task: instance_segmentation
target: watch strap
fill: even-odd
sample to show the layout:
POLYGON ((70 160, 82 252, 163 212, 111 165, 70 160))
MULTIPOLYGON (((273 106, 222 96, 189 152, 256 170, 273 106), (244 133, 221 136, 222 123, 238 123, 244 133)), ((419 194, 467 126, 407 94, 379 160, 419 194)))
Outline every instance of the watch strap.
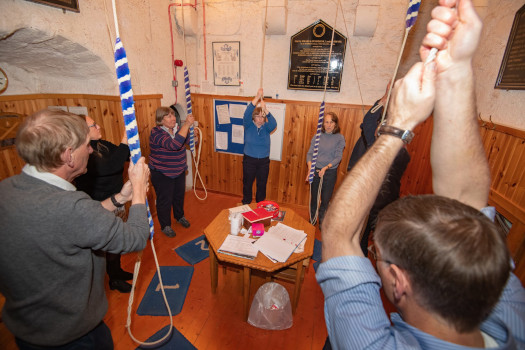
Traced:
POLYGON ((391 125, 381 124, 381 125, 378 131, 378 135, 382 135, 383 134, 394 136, 401 139, 405 144, 409 144, 412 140, 414 136, 414 135, 413 131, 400 129, 391 125))
POLYGON ((118 202, 115 197, 115 194, 112 194, 110 198, 112 202, 115 207, 119 208, 124 206, 124 204, 118 202))

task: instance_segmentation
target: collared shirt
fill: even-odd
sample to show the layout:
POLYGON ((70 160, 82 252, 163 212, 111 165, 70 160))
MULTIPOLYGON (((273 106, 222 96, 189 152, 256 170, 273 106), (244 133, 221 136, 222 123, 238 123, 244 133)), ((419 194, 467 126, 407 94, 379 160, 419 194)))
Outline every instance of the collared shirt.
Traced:
MULTIPOLYGON (((332 349, 442 349, 446 350, 473 349, 441 340, 406 323, 398 313, 391 313, 392 326, 384 310, 379 291, 381 287, 381 280, 368 258, 356 256, 339 256, 320 264, 316 276, 325 296, 325 319, 332 349)), ((480 330, 495 340, 499 346, 493 349, 525 349, 525 291, 517 277, 512 272, 500 298, 490 314, 480 326, 480 330)), ((495 211, 494 207, 486 207, 480 211, 493 221, 495 211)))
POLYGON ((67 191, 76 191, 76 187, 72 184, 66 180, 58 176, 48 172, 41 172, 34 166, 27 164, 23 167, 22 171, 26 174, 30 176, 38 179, 67 191))
MULTIPOLYGON (((369 259, 357 256, 343 256, 332 258, 320 264, 316 276, 325 296, 325 319, 332 349, 438 349, 443 350, 471 349, 439 339, 406 323, 397 312, 391 314, 392 326, 384 310, 380 295, 381 281, 369 259)), ((500 300, 489 317, 482 324, 480 329, 496 340, 500 346, 495 349, 525 349, 525 292, 516 276, 511 274, 500 300)))

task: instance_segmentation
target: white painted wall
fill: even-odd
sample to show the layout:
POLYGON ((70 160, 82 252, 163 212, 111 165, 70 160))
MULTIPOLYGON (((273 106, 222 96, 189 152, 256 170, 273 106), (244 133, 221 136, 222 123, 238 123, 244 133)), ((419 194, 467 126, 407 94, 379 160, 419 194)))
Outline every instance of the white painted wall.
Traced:
MULTIPOLYGON (((80 14, 68 12, 23 0, 1 0, 0 6, 0 65, 10 76, 10 85, 5 94, 48 93, 85 93, 117 95, 118 91, 114 75, 112 46, 114 33, 111 0, 80 0, 80 14), (4 49, 9 39, 1 39, 19 28, 29 28, 40 33, 42 42, 53 37, 51 51, 32 55, 23 46, 11 57, 4 49), (24 60, 28 55, 47 65, 75 66, 85 78, 80 79, 68 70, 58 72, 24 60), (80 46, 85 52, 74 58, 74 65, 66 59, 80 46)), ((193 92, 210 92, 204 89, 206 80, 212 83, 213 65, 211 49, 212 41, 241 41, 241 75, 244 82, 244 95, 253 95, 260 85, 262 56, 264 10, 265 0, 205 0, 206 33, 204 45, 202 0, 199 0, 193 16, 186 12, 185 19, 192 18, 195 30, 188 30, 185 37, 174 27, 175 59, 183 59, 188 65, 193 92)), ((386 83, 392 76, 404 33, 404 20, 408 0, 382 0, 366 2, 379 7, 376 31, 373 37, 352 37, 357 4, 363 5, 366 1, 342 0, 343 13, 339 12, 335 28, 349 39, 340 93, 328 92, 326 102, 371 104, 383 94, 386 83)), ((168 4, 180 4, 178 0, 116 0, 121 37, 127 51, 132 75, 133 88, 136 94, 164 94, 163 104, 168 105, 175 102, 176 97, 172 86, 171 49, 168 15, 168 4)), ((525 107, 525 91, 493 90, 515 13, 523 4, 523 0, 489 0, 476 2, 483 6, 479 8, 485 15, 485 26, 481 44, 474 62, 477 79, 477 95, 479 111, 484 119, 491 115, 494 122, 525 130, 525 122, 521 112, 525 107)), ((268 35, 265 41, 263 84, 266 94, 292 100, 321 101, 323 92, 287 90, 290 36, 319 19, 333 25, 335 18, 336 0, 287 0, 287 35, 268 35)), ((417 59, 417 50, 432 8, 437 0, 423 1, 418 21, 411 32, 399 73, 404 74, 411 62, 417 59)), ((239 87, 215 87, 210 91, 222 95, 239 95, 239 87)), ((178 102, 184 104, 183 73, 178 69, 178 102)), ((175 7, 177 22, 181 25, 180 7, 175 7)))

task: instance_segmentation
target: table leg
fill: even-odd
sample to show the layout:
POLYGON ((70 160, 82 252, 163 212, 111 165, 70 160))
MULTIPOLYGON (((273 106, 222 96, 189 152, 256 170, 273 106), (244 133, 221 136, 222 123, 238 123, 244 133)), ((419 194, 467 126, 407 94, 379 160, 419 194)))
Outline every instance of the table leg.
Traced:
POLYGON ((300 294, 301 286, 302 282, 301 278, 303 267, 303 261, 299 261, 297 264, 297 269, 296 274, 295 285, 292 303, 292 313, 295 314, 300 294))
POLYGON ((209 251, 210 259, 210 267, 211 287, 212 293, 215 294, 217 289, 218 281, 218 264, 216 255, 211 247, 210 247, 209 251))
POLYGON ((244 312, 245 320, 248 320, 249 306, 250 283, 251 281, 251 269, 248 267, 244 267, 243 278, 244 291, 243 289, 244 312))

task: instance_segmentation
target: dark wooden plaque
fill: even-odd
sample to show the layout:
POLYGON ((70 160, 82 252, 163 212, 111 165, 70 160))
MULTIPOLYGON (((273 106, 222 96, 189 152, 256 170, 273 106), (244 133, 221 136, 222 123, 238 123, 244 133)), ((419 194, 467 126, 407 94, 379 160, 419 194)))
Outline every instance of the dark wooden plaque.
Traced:
POLYGON ((504 89, 525 90, 525 5, 518 10, 515 16, 513 24, 503 59, 495 86, 495 88, 504 89))
POLYGON ((337 31, 335 31, 331 56, 330 51, 331 41, 333 28, 323 21, 319 20, 291 37, 288 83, 288 89, 305 90, 324 90, 328 61, 330 56, 330 69, 328 75, 327 91, 340 91, 340 87, 343 70, 347 38, 337 31))

